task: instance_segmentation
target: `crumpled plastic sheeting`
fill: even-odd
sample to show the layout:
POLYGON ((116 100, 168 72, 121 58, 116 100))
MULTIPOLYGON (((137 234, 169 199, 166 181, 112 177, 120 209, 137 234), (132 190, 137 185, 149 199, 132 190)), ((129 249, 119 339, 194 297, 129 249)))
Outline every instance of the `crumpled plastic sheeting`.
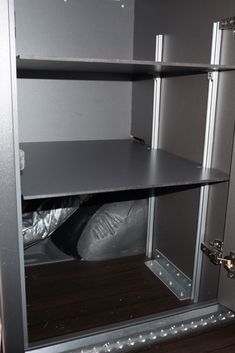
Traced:
POLYGON ((96 261, 112 259, 145 253, 147 228, 147 200, 134 200, 107 204, 103 205, 92 217, 87 224, 84 229, 79 240, 77 247, 78 252, 82 259, 88 261, 96 261))
POLYGON ((48 237, 68 219, 80 206, 84 202, 89 198, 86 196, 82 196, 76 199, 72 198, 64 198, 61 202, 60 209, 57 203, 57 208, 46 210, 45 211, 46 201, 41 204, 40 208, 33 212, 23 213, 23 227, 22 231, 24 243, 24 248, 31 246, 48 237))

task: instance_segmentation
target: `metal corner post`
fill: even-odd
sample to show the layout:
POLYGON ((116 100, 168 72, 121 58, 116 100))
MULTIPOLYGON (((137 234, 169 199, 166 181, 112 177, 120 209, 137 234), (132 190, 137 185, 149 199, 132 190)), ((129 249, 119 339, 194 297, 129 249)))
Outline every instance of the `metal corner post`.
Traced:
POLYGON ((0 3, 0 109, 0 168, 1 172, 0 193, 1 197, 0 208, 0 299, 2 334, 2 345, 3 353, 23 353, 25 350, 26 329, 24 268, 23 259, 23 244, 20 235, 21 226, 20 177, 18 155, 19 151, 17 134, 18 134, 17 120, 16 74, 15 34, 14 13, 14 5, 13 0, 1 0, 0 3))
MULTIPOLYGON (((161 90, 161 78, 159 77, 154 79, 154 92, 153 109, 152 132, 152 136, 151 149, 158 149, 159 139, 160 112, 161 90)), ((152 254, 153 240, 153 234, 155 205, 156 199, 154 196, 149 197, 148 218, 147 238, 146 253, 147 258, 151 258, 152 254)), ((163 55, 163 35, 157 35, 156 38, 155 57, 155 61, 159 62, 162 61, 163 55)))
MULTIPOLYGON (((200 250, 200 244, 204 241, 207 217, 207 212, 209 196, 209 185, 201 187, 199 206, 198 223, 195 249, 194 268, 191 298, 196 302, 199 300, 202 265, 202 253, 200 250)), ((214 139, 214 134, 216 115, 218 84, 218 72, 214 71, 209 73, 208 77, 209 83, 208 91, 207 110, 204 144, 203 161, 202 166, 205 168, 211 168, 212 166, 213 147, 214 139)), ((213 31, 210 64, 215 65, 220 63, 222 32, 219 27, 219 22, 213 24, 213 31)))

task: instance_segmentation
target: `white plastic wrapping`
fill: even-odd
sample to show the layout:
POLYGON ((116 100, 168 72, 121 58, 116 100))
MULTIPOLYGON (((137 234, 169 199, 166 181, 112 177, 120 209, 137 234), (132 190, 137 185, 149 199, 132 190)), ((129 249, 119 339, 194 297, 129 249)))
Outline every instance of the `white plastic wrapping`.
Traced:
POLYGON ((44 201, 36 211, 23 214, 23 227, 22 231, 24 243, 24 247, 28 247, 48 237, 61 225, 79 208, 80 204, 88 198, 85 196, 74 199, 70 198, 65 198, 61 201, 60 208, 58 208, 58 204, 50 209, 45 209, 48 201, 44 201))

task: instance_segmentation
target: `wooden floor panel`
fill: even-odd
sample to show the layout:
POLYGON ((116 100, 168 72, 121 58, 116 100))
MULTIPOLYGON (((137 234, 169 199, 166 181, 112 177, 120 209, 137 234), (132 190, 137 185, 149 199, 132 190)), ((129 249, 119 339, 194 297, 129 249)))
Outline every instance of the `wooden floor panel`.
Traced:
POLYGON ((26 267, 26 276, 27 306, 29 337, 29 341, 32 342, 82 331, 149 315, 176 308, 186 304, 178 301, 174 295, 162 284, 144 264, 145 256, 135 256, 126 258, 102 262, 93 262, 73 261, 62 263, 39 266, 26 267))

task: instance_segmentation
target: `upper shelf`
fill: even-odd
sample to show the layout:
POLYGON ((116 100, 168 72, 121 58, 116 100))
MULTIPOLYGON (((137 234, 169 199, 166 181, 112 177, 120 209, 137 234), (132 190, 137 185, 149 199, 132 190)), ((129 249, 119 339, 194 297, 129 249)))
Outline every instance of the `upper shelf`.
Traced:
POLYGON ((25 56, 24 57, 18 56, 17 59, 17 63, 18 77, 36 77, 50 74, 52 78, 56 78, 59 73, 69 74, 73 73, 73 78, 77 73, 77 78, 85 78, 97 75, 110 76, 114 76, 125 79, 133 79, 139 76, 157 77, 161 76, 162 77, 178 75, 185 75, 205 73, 213 71, 223 71, 234 70, 235 66, 229 66, 186 63, 167 63, 151 61, 133 60, 105 59, 87 59, 73 58, 51 57, 25 56))
POLYGON ((103 141, 56 142, 24 143, 20 146, 25 152, 25 168, 21 176, 22 192, 25 199, 32 199, 94 193, 155 188, 212 183, 213 182, 228 181, 228 175, 216 170, 203 168, 198 164, 161 150, 150 150, 145 146, 140 145, 129 140, 105 140, 103 141))

